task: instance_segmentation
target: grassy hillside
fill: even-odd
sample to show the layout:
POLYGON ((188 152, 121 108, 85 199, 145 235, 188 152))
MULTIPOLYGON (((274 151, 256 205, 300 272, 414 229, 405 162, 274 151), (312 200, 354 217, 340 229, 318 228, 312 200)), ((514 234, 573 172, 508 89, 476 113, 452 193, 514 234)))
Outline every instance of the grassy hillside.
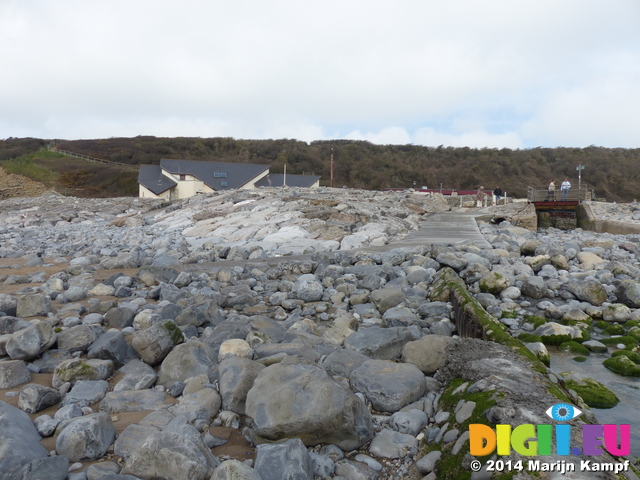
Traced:
POLYGON ((26 176, 34 180, 44 183, 48 188, 53 189, 61 193, 82 197, 104 197, 137 196, 138 192, 137 179, 137 169, 97 163, 92 163, 79 159, 68 157, 56 152, 50 152, 45 148, 41 148, 35 152, 26 154, 1 162, 7 172, 26 176))
MULTIPOLYGON (((481 184, 492 189, 497 183, 512 196, 526 196, 527 186, 544 186, 552 177, 561 182, 566 175, 577 186, 576 165, 584 165, 583 182, 594 187, 597 196, 612 201, 630 201, 640 198, 640 149, 612 149, 592 146, 585 148, 536 148, 523 150, 438 147, 426 147, 409 145, 376 145, 362 141, 317 141, 309 144, 294 140, 238 140, 231 138, 163 138, 147 136, 119 138, 67 141, 61 142, 59 148, 91 156, 133 165, 158 163, 161 158, 169 158, 269 164, 273 173, 282 173, 285 163, 289 173, 322 175, 321 184, 328 185, 330 176, 330 157, 333 148, 335 163, 335 185, 371 189, 418 187, 438 188, 442 184, 444 188, 475 189, 481 184)), ((121 182, 126 183, 125 190, 135 194, 130 176, 119 177, 125 173, 106 172, 96 175, 90 174, 93 169, 80 166, 62 168, 70 159, 47 158, 39 160, 37 164, 63 174, 72 171, 87 171, 82 181, 76 176, 72 183, 102 181, 109 175, 112 186, 102 184, 101 191, 119 186, 121 182)), ((8 139, 0 142, 0 160, 27 153, 32 153, 47 144, 48 140, 28 139, 8 139)))

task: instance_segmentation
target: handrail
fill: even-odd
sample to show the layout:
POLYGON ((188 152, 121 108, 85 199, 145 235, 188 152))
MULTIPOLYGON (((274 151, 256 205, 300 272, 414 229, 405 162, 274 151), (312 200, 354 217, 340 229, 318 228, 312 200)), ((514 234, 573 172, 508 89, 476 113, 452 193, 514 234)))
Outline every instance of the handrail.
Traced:
POLYGON ((94 163, 102 163, 106 164, 123 166, 131 168, 137 168, 137 166, 103 159, 98 158, 72 152, 66 150, 58 149, 57 145, 60 141, 53 141, 47 147, 49 151, 53 151, 64 155, 82 159, 94 163))

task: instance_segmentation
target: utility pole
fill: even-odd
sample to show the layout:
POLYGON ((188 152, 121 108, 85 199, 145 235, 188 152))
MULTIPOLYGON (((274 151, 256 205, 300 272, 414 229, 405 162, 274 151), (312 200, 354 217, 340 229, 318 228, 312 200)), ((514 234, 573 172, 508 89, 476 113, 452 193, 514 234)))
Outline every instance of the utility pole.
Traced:
POLYGON ((583 165, 579 165, 575 168, 578 172, 579 177, 578 188, 578 203, 581 203, 582 199, 581 192, 581 171, 584 170, 585 166, 583 165))
POLYGON ((331 151, 330 171, 330 185, 333 189, 334 185, 334 150, 332 146, 331 151))

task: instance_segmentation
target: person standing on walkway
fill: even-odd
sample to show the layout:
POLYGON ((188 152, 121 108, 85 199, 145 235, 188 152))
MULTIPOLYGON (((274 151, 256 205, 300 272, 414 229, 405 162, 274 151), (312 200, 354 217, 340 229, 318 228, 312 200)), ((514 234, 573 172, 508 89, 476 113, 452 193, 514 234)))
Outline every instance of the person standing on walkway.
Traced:
POLYGON ((477 201, 476 203, 478 208, 482 207, 483 205, 483 201, 485 197, 484 187, 482 186, 481 185, 477 191, 476 197, 477 201))
POLYGON ((548 185, 548 193, 546 201, 555 201, 555 190, 556 188, 554 179, 551 179, 548 185))
POLYGON ((503 193, 501 189, 497 184, 493 192, 494 197, 495 195, 495 200, 496 204, 501 200, 503 193))
POLYGON ((571 188, 571 184, 567 178, 565 176, 564 180, 561 185, 561 197, 562 201, 566 201, 568 196, 569 190, 571 188))

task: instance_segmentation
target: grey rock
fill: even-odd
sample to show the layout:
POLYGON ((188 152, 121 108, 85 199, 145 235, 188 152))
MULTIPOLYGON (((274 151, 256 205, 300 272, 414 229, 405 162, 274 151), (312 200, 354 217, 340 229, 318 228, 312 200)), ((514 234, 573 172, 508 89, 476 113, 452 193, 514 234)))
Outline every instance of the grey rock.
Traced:
POLYGON ((124 374, 124 376, 113 388, 114 391, 130 390, 144 390, 153 386, 157 378, 157 375, 152 367, 138 359, 127 362, 123 367, 119 368, 119 372, 124 374))
POLYGON ((165 393, 157 390, 143 390, 139 391, 133 390, 125 390, 114 392, 108 392, 100 404, 100 410, 111 414, 115 414, 125 412, 131 412, 152 411, 169 406, 170 404, 164 402, 165 398, 165 393))
POLYGON ((210 480, 256 480, 256 477, 254 473, 254 469, 246 464, 233 459, 223 461, 215 470, 210 480))
POLYGON ((182 415, 192 422, 198 420, 202 420, 206 424, 210 425, 217 414, 220 408, 222 402, 220 396, 216 390, 209 388, 204 388, 196 392, 188 395, 184 395, 178 404, 170 408, 171 413, 177 416, 182 415))
POLYGON ((203 374, 207 374, 211 378, 211 373, 215 364, 213 360, 216 356, 211 349, 204 343, 200 341, 191 341, 177 346, 166 356, 159 369, 158 376, 158 383, 168 388, 175 382, 180 381, 203 374))
POLYGON ((396 306, 405 301, 405 297, 401 290, 394 288, 385 288, 371 292, 370 299, 381 314, 384 314, 387 310, 396 306))
POLYGON ((547 286, 543 278, 538 276, 529 276, 526 280, 522 285, 521 290, 523 294, 529 297, 536 299, 540 299, 545 297, 547 293, 547 286))
POLYGON ((355 351, 372 358, 379 359, 396 359, 400 357, 404 344, 409 341, 414 340, 412 332, 408 329, 403 327, 392 327, 388 328, 372 327, 362 328, 347 338, 344 343, 345 348, 355 351))
POLYGON ((217 466, 215 460, 211 454, 204 451, 206 447, 195 444, 189 439, 180 434, 160 432, 150 436, 136 452, 132 454, 120 474, 139 476, 141 478, 153 478, 159 480, 174 480, 178 478, 186 480, 209 480, 217 466))
POLYGON ((126 463, 133 454, 133 453, 139 449, 150 436, 160 432, 160 429, 148 425, 134 424, 130 424, 117 438, 114 444, 114 453, 123 458, 126 463))
POLYGON ((87 480, 103 480, 108 475, 114 474, 118 474, 120 470, 120 467, 117 463, 109 461, 106 461, 88 466, 86 470, 85 469, 87 480))
POLYGON ((140 356, 143 361, 153 366, 161 362, 169 353, 174 347, 184 341, 184 337, 178 326, 172 320, 165 320, 146 329, 136 333, 132 341, 132 346, 140 356))
POLYGON ((116 431, 109 415, 101 412, 95 414, 79 417, 71 421, 60 433, 56 441, 56 451, 62 455, 66 455, 73 462, 79 461, 83 459, 91 460, 95 460, 102 457, 113 443, 115 439, 116 431))
POLYGON ((33 423, 36 428, 37 432, 43 437, 49 437, 53 435, 58 425, 60 424, 61 420, 56 419, 52 419, 49 415, 40 415, 34 419, 33 423))
POLYGON ((32 422, 26 413, 0 400, 0 434, 0 480, 11 480, 16 477, 19 471, 26 465, 35 460, 48 457, 48 453, 40 442, 41 438, 32 422))
POLYGON ((50 406, 54 405, 60 401, 60 393, 55 389, 43 385, 33 384, 26 385, 21 391, 18 402, 18 407, 22 410, 30 414, 36 413, 50 406))
POLYGON ((434 373, 444 365, 446 361, 446 348, 453 341, 450 337, 441 335, 427 335, 419 340, 413 341, 406 343, 402 350, 402 358, 405 363, 409 363, 415 365, 425 374, 429 375, 434 373))
MULTIPOLYGON (((30 322, 18 317, 12 316, 0 316, 0 335, 12 334, 18 331, 33 326, 30 322)), ((0 294, 0 298, 1 297, 7 294, 0 294)), ((0 310, 6 313, 9 313, 5 310, 0 310)), ((17 296, 15 300, 17 306, 17 296)))
POLYGON ((103 321, 105 326, 111 328, 117 328, 122 329, 133 325, 135 314, 131 309, 124 307, 114 307, 107 311, 105 315, 103 321))
POLYGON ((410 403, 415 401, 424 394, 426 387, 425 375, 413 364, 395 363, 382 360, 369 360, 353 371, 349 378, 353 389, 366 395, 376 410, 393 413, 410 403))
POLYGON ((377 480, 379 477, 379 473, 364 463, 355 462, 351 460, 341 460, 336 462, 335 473, 337 476, 336 478, 354 480, 377 480))
POLYGON ((69 404, 59 408, 54 415, 54 419, 59 420, 60 422, 74 418, 82 416, 83 414, 82 410, 80 406, 75 404, 69 404))
POLYGON ((598 280, 592 279, 584 279, 586 280, 579 281, 575 280, 568 283, 566 287, 568 291, 581 301, 584 301, 597 306, 602 305, 607 299, 607 295, 603 285, 598 280))
POLYGON ((20 360, 14 360, 12 361, 4 361, 0 362, 0 388, 7 389, 15 387, 29 382, 31 378, 31 374, 24 361, 20 360))
POLYGON ((359 367, 363 363, 371 358, 355 351, 344 349, 340 349, 333 352, 326 357, 322 363, 322 366, 333 375, 348 377, 354 369, 359 367))
POLYGON ((436 256, 435 260, 442 265, 448 266, 457 271, 458 272, 467 267, 468 261, 462 254, 455 252, 442 252, 436 256))
POLYGON ((314 476, 309 453, 300 439, 295 438, 278 444, 264 444, 258 445, 256 453, 256 461, 254 469, 257 474, 262 478, 268 479, 283 478, 294 480, 313 480, 314 476))
POLYGON ((106 332, 95 340, 91 345, 87 353, 88 358, 95 359, 111 360, 116 368, 120 368, 130 360, 138 356, 127 342, 121 331, 111 330, 106 332))
MULTIPOLYGON (((15 316, 17 313, 18 297, 13 295, 7 294, 0 294, 0 311, 4 313, 9 316, 15 316)), ((0 320, 0 334, 9 333, 14 333, 10 332, 3 331, 2 323, 0 320)))
POLYGON ((63 383, 67 382, 74 383, 79 380, 106 380, 113 374, 114 370, 113 363, 109 360, 87 359, 89 360, 74 359, 63 361, 57 365, 53 373, 52 384, 53 388, 59 388, 63 383))
POLYGON ((255 379, 258 375, 265 367, 261 364, 243 357, 234 356, 223 359, 219 365, 219 376, 220 374, 219 386, 223 408, 237 413, 243 415, 245 411, 246 395, 253 385, 255 379))
POLYGON ((415 436, 421 432, 428 423, 429 419, 426 413, 422 410, 412 409, 413 410, 397 412, 392 415, 389 424, 394 431, 415 436))
POLYGON ((36 294, 21 296, 18 300, 16 311, 16 316, 21 317, 46 316, 51 310, 51 300, 44 295, 36 294))
POLYGON ((378 457, 387 458, 402 458, 409 454, 417 454, 418 448, 418 442, 415 437, 385 428, 383 428, 380 432, 375 435, 369 447, 370 452, 378 457))
POLYGON ((104 380, 81 380, 76 382, 72 389, 66 395, 63 400, 62 405, 75 404, 84 407, 100 402, 106 394, 109 388, 108 382, 104 380))
POLYGON ((8 355, 13 359, 28 360, 33 360, 53 345, 56 340, 56 336, 51 325, 47 321, 42 321, 23 330, 20 330, 12 334, 5 347, 8 355))
POLYGON ((45 458, 41 458, 33 460, 25 465, 17 478, 28 480, 63 480, 67 479, 69 468, 69 457, 58 455, 45 458))
POLYGON ((59 332, 57 338, 58 348, 66 350, 70 352, 84 352, 88 350, 92 343, 96 340, 97 336, 94 330, 90 326, 84 325, 79 325, 59 332))
POLYGON ((301 439, 306 445, 315 445, 319 443, 332 443, 349 450, 357 448, 367 442, 373 434, 373 425, 371 417, 363 402, 347 388, 340 385, 331 379, 323 368, 313 365, 288 365, 276 364, 266 368, 259 374, 247 396, 246 413, 251 418, 256 436, 271 440, 296 437, 301 439))
POLYGON ((416 463, 416 465, 421 474, 425 475, 430 473, 435 470, 435 465, 442 456, 442 452, 438 450, 433 450, 426 455, 419 459, 416 463))
POLYGON ((64 292, 63 296, 66 302, 78 302, 82 300, 88 296, 84 288, 77 286, 71 286, 68 290, 64 292))
POLYGON ((322 299, 324 292, 324 288, 316 276, 311 274, 306 274, 300 276, 293 285, 292 294, 297 298, 306 302, 314 302, 322 299))
POLYGON ((616 292, 619 301, 632 308, 640 308, 640 283, 632 280, 622 280, 618 285, 616 292))

